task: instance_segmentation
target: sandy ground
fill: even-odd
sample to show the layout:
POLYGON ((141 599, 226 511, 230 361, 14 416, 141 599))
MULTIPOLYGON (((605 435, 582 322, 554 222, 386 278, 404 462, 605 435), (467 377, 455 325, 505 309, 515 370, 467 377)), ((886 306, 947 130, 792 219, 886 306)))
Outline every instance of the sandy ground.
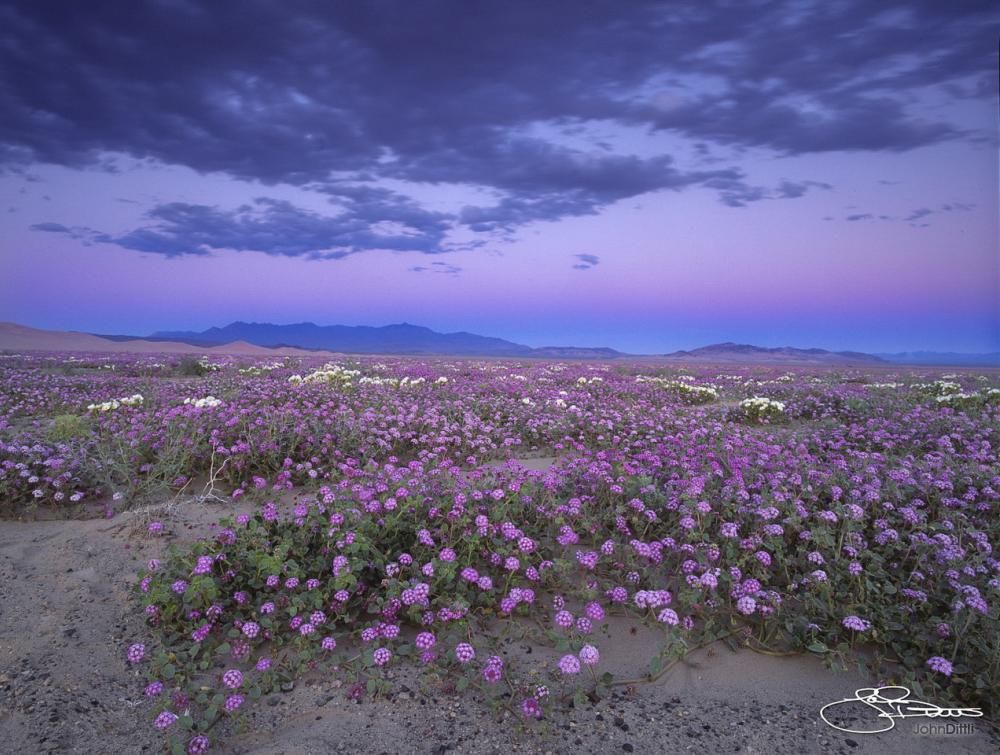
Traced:
MULTIPOLYGON (((476 696, 447 693, 421 679, 415 669, 395 668, 392 699, 350 701, 340 680, 324 677, 299 680, 290 692, 268 695, 251 707, 242 729, 217 732, 226 738, 219 751, 247 753, 602 753, 725 752, 748 753, 993 753, 1000 750, 1000 740, 982 720, 968 736, 929 736, 913 733, 913 719, 899 723, 894 731, 873 735, 842 734, 821 721, 817 713, 823 704, 848 697, 869 684, 856 673, 831 674, 816 658, 802 656, 775 658, 744 651, 734 653, 721 644, 694 653, 655 684, 620 689, 613 697, 546 721, 526 734, 517 734, 514 719, 495 719, 476 696)), ((203 534, 225 511, 220 505, 188 503, 159 518, 167 522, 171 538, 151 539, 142 534, 136 517, 120 516, 112 520, 0 522, 0 752, 41 752, 128 753, 160 750, 163 740, 152 728, 139 673, 126 667, 124 652, 129 643, 148 634, 130 591, 137 569, 149 558, 159 554, 170 540, 188 541, 203 534)), ((611 638, 600 638, 601 669, 628 677, 639 676, 658 647, 652 631, 621 620, 611 623, 611 638)), ((507 656, 524 656, 528 647, 511 640, 507 656)), ((532 661, 550 660, 536 649, 532 661)), ((543 469, 551 459, 530 462, 543 469)))

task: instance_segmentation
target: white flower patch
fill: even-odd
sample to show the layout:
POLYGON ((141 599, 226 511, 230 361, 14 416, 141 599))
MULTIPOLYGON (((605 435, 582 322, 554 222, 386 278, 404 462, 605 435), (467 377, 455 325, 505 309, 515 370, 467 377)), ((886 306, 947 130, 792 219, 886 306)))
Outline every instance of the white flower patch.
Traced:
POLYGON ((115 410, 123 406, 141 406, 144 402, 143 396, 139 394, 135 394, 131 396, 100 403, 92 403, 87 406, 88 410, 94 412, 107 412, 115 410))
POLYGON ((741 401, 740 406, 745 409, 762 409, 767 411, 782 412, 785 410, 785 403, 765 397, 752 397, 741 401))
POLYGON ((361 373, 359 370, 351 370, 335 364, 326 364, 323 368, 315 371, 303 377, 296 375, 289 377, 289 382, 294 385, 305 383, 322 383, 338 385, 345 387, 351 387, 353 379, 360 377, 361 373))
MULTIPOLYGON (((714 400, 718 400, 719 396, 718 390, 713 386, 705 386, 693 385, 677 380, 672 380, 662 377, 639 375, 635 380, 640 383, 651 383, 671 392, 677 394, 691 403, 707 403, 714 400)), ((681 379, 688 380, 694 379, 687 376, 681 376, 681 379)))
POLYGON ((203 398, 193 399, 189 398, 185 398, 183 403, 198 408, 214 408, 223 404, 223 401, 210 395, 203 398))

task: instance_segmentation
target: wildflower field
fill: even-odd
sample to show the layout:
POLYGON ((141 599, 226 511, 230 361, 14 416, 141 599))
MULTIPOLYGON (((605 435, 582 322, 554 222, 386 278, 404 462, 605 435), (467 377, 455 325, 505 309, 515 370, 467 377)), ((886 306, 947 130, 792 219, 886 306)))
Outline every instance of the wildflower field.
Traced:
POLYGON ((167 550, 135 576, 134 611, 145 616, 145 629, 120 647, 122 663, 140 671, 153 725, 173 752, 205 752, 262 697, 311 674, 336 675, 355 698, 393 695, 389 670, 403 664, 418 668, 427 680, 480 695, 491 712, 505 711, 524 728, 540 727, 559 710, 604 698, 618 687, 656 680, 693 649, 715 642, 765 653, 812 653, 833 668, 859 667, 874 681, 899 683, 942 705, 977 706, 991 719, 1000 693, 999 561, 993 552, 1000 534, 1000 373, 906 369, 669 366, 661 364, 378 358, 255 360, 131 356, 7 355, 0 356, 0 512, 4 517, 141 515, 144 538, 163 536, 157 508, 171 501, 216 508, 222 521, 211 537, 167 550), (650 626, 660 639, 640 678, 621 679, 602 667, 607 622, 620 616, 650 626), (503 654, 501 640, 513 635, 536 652, 531 662, 503 654))

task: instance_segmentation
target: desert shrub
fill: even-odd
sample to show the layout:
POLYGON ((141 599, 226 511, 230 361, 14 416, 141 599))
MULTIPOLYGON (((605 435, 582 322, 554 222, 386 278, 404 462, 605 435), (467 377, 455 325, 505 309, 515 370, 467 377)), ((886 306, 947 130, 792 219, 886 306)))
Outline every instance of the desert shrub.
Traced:
POLYGON ((86 436, 90 431, 90 427, 86 417, 72 414, 57 415, 48 430, 47 435, 49 441, 55 443, 63 443, 86 436))
POLYGON ((178 376, 187 377, 202 377, 207 374, 209 370, 204 361, 197 359, 192 356, 184 356, 178 362, 175 368, 175 372, 178 376))
POLYGON ((977 394, 969 394, 968 393, 949 393, 937 396, 935 399, 938 405, 945 406, 956 409, 969 409, 977 406, 983 403, 983 398, 977 394))
POLYGON ((671 380, 661 377, 637 376, 636 381, 642 383, 652 383, 660 388, 682 403, 690 405, 698 405, 710 403, 719 399, 718 389, 713 386, 694 385, 684 380, 671 380))
POLYGON ((785 418, 785 406, 783 402, 768 398, 755 396, 741 401, 733 415, 735 421, 750 424, 771 424, 785 418))

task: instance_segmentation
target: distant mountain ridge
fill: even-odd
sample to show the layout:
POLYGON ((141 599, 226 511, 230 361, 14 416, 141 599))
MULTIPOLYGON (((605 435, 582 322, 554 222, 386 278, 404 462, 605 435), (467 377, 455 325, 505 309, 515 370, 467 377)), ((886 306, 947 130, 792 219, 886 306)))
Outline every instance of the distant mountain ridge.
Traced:
POLYGON ((626 355, 611 348, 566 347, 554 346, 535 348, 502 339, 465 332, 440 333, 425 327, 404 323, 382 326, 350 326, 338 325, 322 326, 309 322, 286 325, 237 321, 223 327, 213 327, 201 332, 185 331, 163 331, 154 333, 150 340, 169 340, 197 344, 219 344, 239 340, 265 347, 286 346, 361 354, 438 355, 590 359, 612 359, 626 355))
POLYGON ((150 336, 114 335, 53 331, 0 322, 0 350, 24 350, 138 353, 221 353, 249 355, 301 356, 338 353, 501 357, 553 359, 610 360, 629 358, 666 363, 680 362, 815 365, 982 367, 1000 367, 1000 353, 968 354, 919 351, 887 354, 870 354, 852 351, 830 351, 818 348, 764 347, 728 342, 658 355, 634 355, 603 347, 548 346, 535 348, 502 339, 465 332, 443 333, 407 323, 385 326, 320 326, 310 322, 291 325, 237 322, 203 331, 160 331, 150 336))
POLYGON ((916 365, 965 366, 1000 366, 1000 352, 970 353, 917 351, 913 352, 880 353, 876 355, 889 362, 901 364, 916 365))
POLYGON ((754 360, 772 363, 870 364, 886 364, 885 360, 872 354, 850 351, 839 351, 835 352, 817 348, 764 347, 726 342, 694 349, 677 351, 664 356, 679 360, 736 362, 754 360))
POLYGON ((193 344, 162 339, 154 341, 133 336, 106 337, 88 333, 39 329, 8 322, 0 322, 0 350, 21 351, 158 354, 221 354, 262 357, 309 356, 314 352, 290 347, 269 349, 241 341, 215 345, 193 344))

